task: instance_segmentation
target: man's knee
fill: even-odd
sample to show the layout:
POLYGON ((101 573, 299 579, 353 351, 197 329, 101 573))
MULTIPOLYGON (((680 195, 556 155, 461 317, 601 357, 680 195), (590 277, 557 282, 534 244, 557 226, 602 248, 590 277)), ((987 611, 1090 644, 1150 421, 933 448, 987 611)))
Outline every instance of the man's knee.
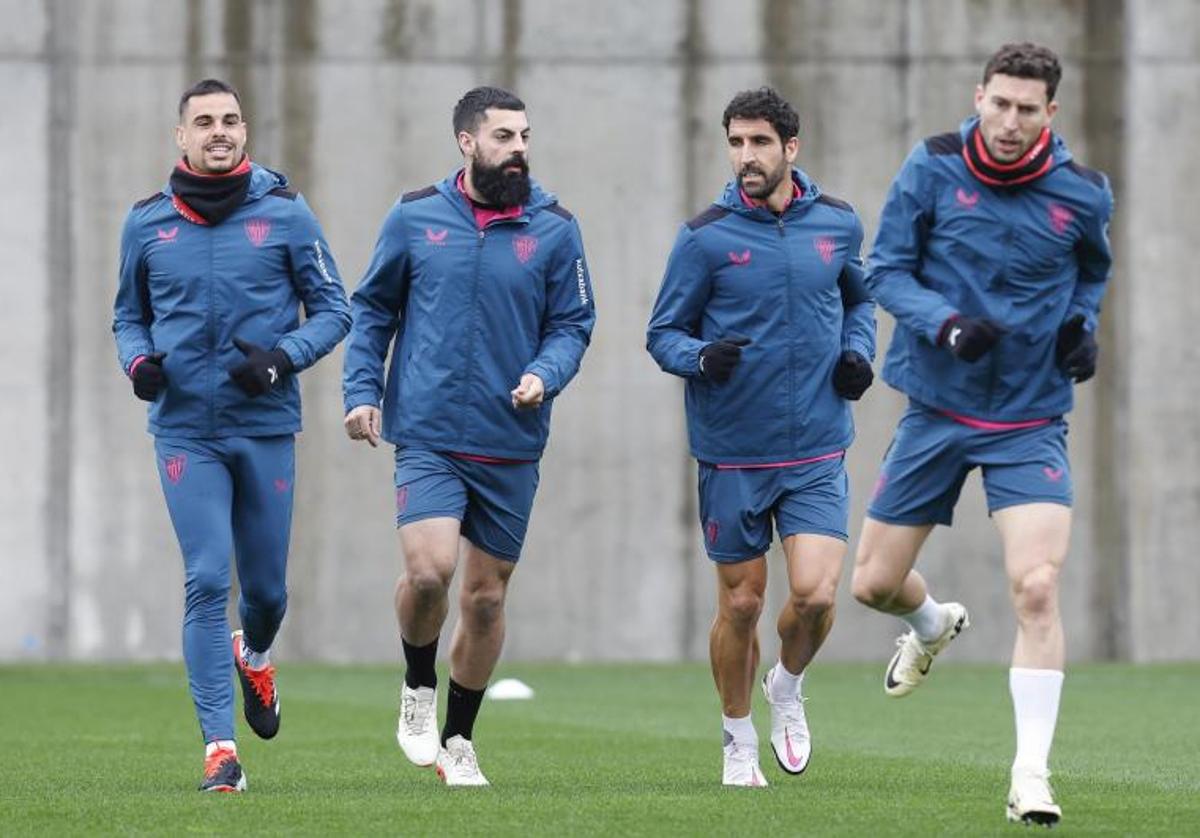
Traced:
POLYGON ((744 585, 723 592, 721 599, 721 614, 729 621, 741 626, 752 626, 756 624, 762 612, 764 601, 764 592, 757 590, 751 586, 744 585))
POLYGON ((836 600, 836 592, 838 580, 837 575, 823 578, 814 586, 799 587, 793 586, 790 592, 789 606, 801 616, 816 617, 822 616, 833 608, 836 600))
POLYGON ((227 559, 222 562, 198 562, 203 568, 187 573, 185 584, 186 601, 189 607, 218 601, 223 608, 231 587, 230 577, 226 569, 227 559))
POLYGON ((1012 581, 1012 594, 1018 617, 1024 619, 1036 619, 1056 613, 1058 605, 1058 584, 1059 570, 1050 562, 1042 562, 1012 581))
POLYGON ((401 584, 405 587, 420 601, 430 603, 435 602, 445 597, 453 577, 454 557, 423 550, 406 557, 406 569, 401 584))
POLYGON ((502 583, 494 582, 486 584, 475 585, 468 588, 465 584, 460 596, 460 608, 464 616, 477 626, 491 626, 498 622, 502 616, 505 602, 505 587, 502 583))
POLYGON ((855 568, 852 578, 851 587, 852 594, 857 601, 864 605, 874 608, 879 608, 887 606, 897 594, 903 580, 896 580, 869 568, 863 564, 855 568))

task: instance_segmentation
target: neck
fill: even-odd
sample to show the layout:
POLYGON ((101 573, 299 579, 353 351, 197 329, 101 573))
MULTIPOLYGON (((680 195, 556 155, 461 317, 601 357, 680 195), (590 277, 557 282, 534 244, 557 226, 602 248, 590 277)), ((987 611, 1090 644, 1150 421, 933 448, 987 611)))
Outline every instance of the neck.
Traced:
POLYGON ((782 213, 793 200, 795 188, 790 171, 788 175, 767 197, 765 202, 769 210, 775 213, 782 213))
POLYGON ((464 168, 463 179, 463 187, 468 197, 474 202, 478 204, 485 204, 487 203, 476 188, 473 182, 473 169, 468 163, 464 168))

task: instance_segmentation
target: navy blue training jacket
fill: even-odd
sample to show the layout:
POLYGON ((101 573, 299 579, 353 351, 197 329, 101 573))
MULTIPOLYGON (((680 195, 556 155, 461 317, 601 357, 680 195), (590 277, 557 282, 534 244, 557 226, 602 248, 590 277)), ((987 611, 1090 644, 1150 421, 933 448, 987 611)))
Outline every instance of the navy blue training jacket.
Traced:
POLYGON ((547 441, 553 402, 578 370, 595 321, 594 301, 579 228, 573 216, 534 182, 530 200, 518 218, 494 220, 480 231, 467 198, 457 190, 457 172, 433 186, 403 195, 386 217, 369 268, 351 299, 353 323, 346 351, 343 380, 344 408, 383 404, 383 438, 398 446, 518 459, 539 459, 547 441), (545 401, 538 409, 513 409, 510 393, 525 372, 539 375, 545 387, 545 401), (392 353, 385 380, 384 369, 389 347, 392 353))
POLYGON ((722 464, 768 464, 817 456, 846 448, 854 438, 850 406, 832 388, 832 371, 842 350, 851 349, 872 360, 875 346, 874 305, 865 288, 860 250, 864 231, 851 205, 825 195, 805 173, 793 169, 793 179, 803 192, 778 217, 766 208, 745 206, 735 180, 709 209, 682 226, 674 245, 648 327, 646 347, 663 370, 687 379, 685 400, 691 452, 699 461, 722 464), (699 352, 708 343, 738 335, 750 338, 728 384, 715 384, 699 375, 699 352))
POLYGON ((1087 329, 1094 332, 1112 260, 1107 231, 1114 200, 1106 176, 1075 163, 1061 138, 1055 135, 1051 171, 1027 184, 1006 189, 992 188, 973 177, 962 156, 963 141, 978 119, 972 117, 955 132, 927 138, 913 149, 890 188, 869 262, 867 284, 880 304, 898 321, 882 373, 888 384, 927 405, 972 417, 1001 421, 1022 421, 1063 415, 1073 407, 1073 383, 1054 361, 1058 327, 1077 314, 1085 316, 1087 329), (956 313, 972 317, 988 317, 1008 331, 977 363, 965 363, 935 344, 943 322, 956 313))
POLYGON ((285 176, 254 163, 245 203, 220 224, 209 226, 187 222, 173 206, 170 186, 133 206, 124 224, 113 326, 121 368, 127 373, 135 358, 156 352, 167 352, 163 365, 168 384, 149 408, 149 430, 156 435, 203 438, 277 435, 301 430, 300 389, 296 375, 290 375, 277 387, 256 399, 248 396, 228 377, 228 370, 245 359, 231 341, 236 337, 268 349, 279 348, 286 352, 298 373, 332 350, 349 330, 349 308, 336 265, 315 217, 301 195, 289 190, 285 176), (299 323, 301 304, 307 319, 299 323))

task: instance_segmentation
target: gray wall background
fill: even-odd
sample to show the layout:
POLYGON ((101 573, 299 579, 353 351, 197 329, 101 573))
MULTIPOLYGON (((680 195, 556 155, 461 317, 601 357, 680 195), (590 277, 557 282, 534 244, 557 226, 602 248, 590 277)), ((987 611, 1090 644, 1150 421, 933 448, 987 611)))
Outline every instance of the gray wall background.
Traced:
MULTIPOLYGON (((205 74, 227 77, 243 91, 254 159, 285 171, 317 211, 351 291, 364 269, 382 217, 399 193, 434 182, 459 163, 448 122, 455 99, 478 82, 511 86, 529 103, 533 171, 582 221, 601 317, 582 373, 559 403, 527 548, 510 597, 507 658, 674 660, 705 657, 715 589, 695 518, 695 466, 686 453, 680 383, 659 372, 642 348, 645 323, 677 225, 705 206, 728 177, 719 113, 734 91, 770 82, 792 99, 802 116, 801 164, 830 192, 856 204, 872 237, 884 192, 904 155, 921 137, 953 128, 967 112, 985 57, 1006 40, 1032 39, 1055 47, 1066 63, 1056 126, 1081 160, 1111 174, 1119 202, 1112 236, 1118 260, 1102 323, 1102 370, 1080 393, 1070 437, 1078 503, 1063 600, 1071 658, 1194 659, 1200 632, 1195 549, 1200 541, 1200 354, 1193 187, 1200 179, 1200 4, 1192 0, 840 0, 664 0, 660 2, 565 0, 112 0, 0 0, 0 154, 9 181, 0 194, 0 350, 0 563, 0 659, 178 658, 183 571, 157 483, 143 411, 117 367, 109 329, 120 225, 131 203, 160 188, 177 154, 172 139, 178 93, 205 74)), ((391 452, 350 445, 341 431, 340 351, 303 377, 306 430, 300 440, 289 615, 278 645, 281 657, 349 661, 399 657, 390 597, 400 558, 391 518, 391 452)), ((997 538, 972 477, 952 530, 938 529, 919 563, 940 598, 967 602, 974 626, 957 659, 1004 660, 1014 632, 997 538)), ((857 407, 859 438, 849 457, 854 497, 851 552, 875 471, 903 405, 897 394, 877 385, 857 407)), ((884 660, 898 625, 851 602, 848 557, 839 618, 823 657, 884 660)), ((772 556, 772 611, 782 602, 782 562, 772 556)), ((774 655, 773 617, 763 617, 764 656, 774 655)), ((880 312, 881 352, 891 334, 891 316, 880 312)))

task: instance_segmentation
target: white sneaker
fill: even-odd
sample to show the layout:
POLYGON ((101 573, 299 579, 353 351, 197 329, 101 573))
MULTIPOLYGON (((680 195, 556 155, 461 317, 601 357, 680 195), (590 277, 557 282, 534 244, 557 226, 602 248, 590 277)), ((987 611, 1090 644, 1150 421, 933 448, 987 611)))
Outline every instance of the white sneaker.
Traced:
POLYGON ((936 640, 923 643, 912 629, 897 639, 896 643, 899 648, 891 660, 885 674, 885 691, 888 696, 901 697, 909 694, 924 681, 928 674, 934 658, 940 652, 969 625, 968 614, 964 606, 958 603, 946 603, 944 607, 947 616, 946 627, 936 640))
POLYGON ((757 744, 735 743, 727 732, 723 752, 723 785, 728 786, 755 787, 766 787, 768 784, 762 774, 759 765, 757 744))
POLYGON ((1007 803, 1006 817, 1008 821, 1052 827, 1061 819, 1061 808, 1054 802, 1052 789, 1048 781, 1051 772, 1014 767, 1007 803))
POLYGON ((433 764, 437 757, 440 745, 436 721, 436 692, 434 688, 427 687, 409 688, 405 683, 401 689, 401 704, 396 736, 399 745, 409 760, 417 766, 426 767, 433 764))
POLYGON ((780 767, 789 774, 798 775, 804 772, 808 765, 811 755, 811 739, 803 707, 803 697, 798 694, 791 700, 776 703, 772 699, 771 687, 776 671, 774 666, 765 673, 762 682, 762 688, 771 712, 771 728, 770 743, 780 767))
POLYGON ((472 742, 456 734, 448 739, 445 747, 439 750, 436 760, 436 770, 439 777, 449 786, 486 786, 490 784, 479 768, 472 742))

